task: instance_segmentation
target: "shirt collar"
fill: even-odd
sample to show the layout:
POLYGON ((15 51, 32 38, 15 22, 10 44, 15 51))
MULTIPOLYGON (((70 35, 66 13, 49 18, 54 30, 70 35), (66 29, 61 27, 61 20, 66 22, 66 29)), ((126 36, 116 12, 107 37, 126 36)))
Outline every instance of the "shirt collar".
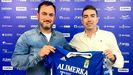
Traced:
MULTIPOLYGON (((39 28, 40 26, 39 24, 36 28, 36 30, 38 34, 42 34, 42 33, 39 28)), ((55 35, 55 30, 52 29, 52 35, 55 36, 56 34, 55 35)))

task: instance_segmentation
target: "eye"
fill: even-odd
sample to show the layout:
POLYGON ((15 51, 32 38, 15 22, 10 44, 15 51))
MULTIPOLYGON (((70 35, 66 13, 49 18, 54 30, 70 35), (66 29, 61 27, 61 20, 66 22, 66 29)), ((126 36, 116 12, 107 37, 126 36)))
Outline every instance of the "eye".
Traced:
POLYGON ((52 13, 48 15, 51 17, 53 17, 55 15, 52 13))
POLYGON ((87 18, 89 16, 87 15, 83 15, 83 18, 87 18))
POLYGON ((42 15, 47 15, 47 13, 43 12, 42 15))
POLYGON ((91 14, 91 17, 95 17, 96 15, 95 14, 91 14))

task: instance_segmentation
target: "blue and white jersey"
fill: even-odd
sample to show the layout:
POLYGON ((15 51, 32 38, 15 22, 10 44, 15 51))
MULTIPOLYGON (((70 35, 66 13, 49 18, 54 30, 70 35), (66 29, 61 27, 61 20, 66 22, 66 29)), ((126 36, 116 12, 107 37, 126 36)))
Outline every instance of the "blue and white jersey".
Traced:
POLYGON ((98 51, 84 52, 70 52, 60 47, 57 46, 55 47, 56 49, 55 53, 52 53, 45 58, 44 60, 44 64, 47 68, 51 69, 49 68, 52 68, 52 75, 109 75, 109 73, 107 65, 105 60, 103 59, 105 59, 105 55, 102 54, 102 51, 98 51))

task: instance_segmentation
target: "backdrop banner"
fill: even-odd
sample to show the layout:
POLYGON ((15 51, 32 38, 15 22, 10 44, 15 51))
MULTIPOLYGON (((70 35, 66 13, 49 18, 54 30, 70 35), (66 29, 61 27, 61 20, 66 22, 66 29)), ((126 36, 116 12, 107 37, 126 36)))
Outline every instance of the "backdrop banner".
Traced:
MULTIPOLYGON (((124 68, 121 69, 113 68, 113 74, 116 75, 132 75, 131 72, 133 73, 133 60, 132 58, 133 56, 132 52, 133 48, 132 46, 133 42, 133 37, 131 36, 133 33, 132 25, 133 23, 132 19, 133 17, 133 9, 132 11, 133 5, 133 1, 131 0, 48 0, 51 1, 56 5, 57 11, 55 24, 53 26, 54 29, 59 31, 63 33, 64 37, 66 38, 69 43, 73 36, 73 35, 84 30, 84 28, 81 22, 82 14, 83 7, 89 4, 89 5, 93 5, 97 8, 99 17, 99 21, 98 25, 100 29, 102 29, 110 31, 114 33, 116 37, 120 50, 121 50, 124 57, 125 65, 124 63, 124 68)), ((14 50, 17 39, 19 38, 21 34, 30 29, 32 29, 38 26, 38 23, 36 15, 37 11, 38 4, 45 0, 1 0, 0 3, 0 35, 1 33, 0 40, 1 44, 0 45, 0 75, 25 75, 25 71, 16 69, 11 66, 11 57, 14 50)))

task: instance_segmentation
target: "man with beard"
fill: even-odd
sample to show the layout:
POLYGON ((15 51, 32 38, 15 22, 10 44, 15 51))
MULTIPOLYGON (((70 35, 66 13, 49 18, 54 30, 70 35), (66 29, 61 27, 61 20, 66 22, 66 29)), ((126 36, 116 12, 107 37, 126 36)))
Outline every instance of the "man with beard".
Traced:
POLYGON ((29 75, 50 75, 50 70, 45 68, 42 64, 46 62, 41 61, 48 55, 52 52, 55 52, 55 50, 54 46, 56 45, 63 46, 61 47, 69 49, 70 47, 67 43, 67 42, 61 33, 52 29, 52 27, 54 23, 56 12, 56 8, 54 4, 53 6, 53 3, 49 1, 45 1, 41 3, 40 3, 38 7, 38 11, 37 16, 39 22, 39 26, 37 28, 27 31, 21 35, 16 44, 16 46, 14 52, 12 56, 12 60, 11 63, 13 67, 20 69, 26 69, 26 74, 29 75))

